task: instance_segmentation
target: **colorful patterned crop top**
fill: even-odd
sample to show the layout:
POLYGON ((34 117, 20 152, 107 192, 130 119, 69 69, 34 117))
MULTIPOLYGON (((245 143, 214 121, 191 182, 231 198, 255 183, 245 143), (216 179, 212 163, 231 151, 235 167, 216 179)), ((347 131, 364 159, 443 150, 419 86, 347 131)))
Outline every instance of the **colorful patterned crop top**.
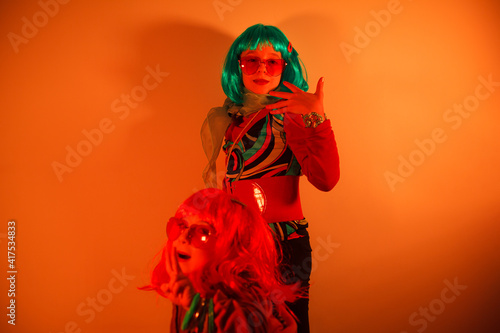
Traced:
POLYGON ((227 168, 226 172, 225 185, 238 180, 289 175, 301 176, 301 168, 290 147, 287 142, 285 133, 283 127, 283 114, 271 115, 263 109, 260 114, 252 115, 248 117, 237 116, 226 131, 225 142, 222 148, 226 154, 226 164, 227 168), (243 129, 247 133, 241 134, 241 139, 238 138, 243 129), (238 140, 237 144, 233 144, 235 140, 238 140), (248 126, 249 122, 253 122, 248 126))

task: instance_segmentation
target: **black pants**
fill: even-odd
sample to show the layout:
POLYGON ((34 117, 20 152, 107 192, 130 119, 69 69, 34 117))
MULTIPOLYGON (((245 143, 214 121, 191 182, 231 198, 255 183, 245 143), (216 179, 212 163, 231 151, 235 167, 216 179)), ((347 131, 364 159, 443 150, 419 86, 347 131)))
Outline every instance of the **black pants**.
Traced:
POLYGON ((281 241, 281 244, 283 255, 281 267, 281 272, 286 283, 293 283, 300 282, 302 286, 307 293, 307 297, 298 299, 295 303, 286 303, 298 319, 298 333, 309 333, 309 318, 308 314, 309 310, 309 282, 311 271, 311 264, 312 260, 311 255, 312 250, 311 249, 309 236, 307 230, 304 229, 299 231, 302 237, 290 240, 281 241))

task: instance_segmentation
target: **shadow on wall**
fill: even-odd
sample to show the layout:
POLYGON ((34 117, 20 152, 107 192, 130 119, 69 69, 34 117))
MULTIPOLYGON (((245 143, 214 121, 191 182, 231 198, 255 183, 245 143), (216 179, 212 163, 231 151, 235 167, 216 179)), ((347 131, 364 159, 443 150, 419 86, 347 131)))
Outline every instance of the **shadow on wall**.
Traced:
MULTIPOLYGON (((155 72, 158 80, 150 79, 149 83, 153 88, 158 82, 158 91, 152 91, 144 101, 135 115, 132 128, 127 139, 126 149, 119 163, 149 174, 150 185, 160 181, 176 187, 176 190, 191 190, 196 183, 201 183, 201 173, 205 159, 201 146, 199 131, 204 118, 211 107, 222 105, 225 97, 220 86, 220 75, 225 55, 234 38, 208 27, 178 21, 159 24, 139 32, 132 38, 137 44, 133 49, 137 54, 133 64, 135 68, 151 68, 143 72, 155 72)), ((126 106, 122 104, 123 112, 126 106)), ((131 116, 134 111, 130 110, 131 116)))
MULTIPOLYGON (((89 207, 92 203, 92 209, 81 213, 88 219, 92 218, 100 228, 101 233, 89 235, 92 239, 104 243, 110 234, 128 244, 125 251, 122 247, 118 256, 143 262, 144 258, 134 245, 141 246, 150 242, 153 234, 164 231, 165 216, 174 212, 181 199, 192 193, 196 187, 202 187, 201 173, 206 159, 202 150, 199 133, 202 122, 210 107, 223 104, 224 96, 220 87, 220 71, 225 54, 233 39, 211 28, 170 21, 148 27, 123 37, 124 41, 119 41, 119 52, 128 52, 114 64, 109 64, 112 78, 127 88, 116 96, 116 103, 111 105, 112 119, 116 121, 116 130, 110 138, 106 160, 90 159, 94 162, 92 176, 82 179, 85 189, 100 188, 97 196, 85 196, 67 203, 77 211, 83 206, 89 207), (117 220, 116 212, 120 212, 120 229, 108 221, 117 220)), ((113 263, 115 250, 110 250, 109 260, 113 263)))

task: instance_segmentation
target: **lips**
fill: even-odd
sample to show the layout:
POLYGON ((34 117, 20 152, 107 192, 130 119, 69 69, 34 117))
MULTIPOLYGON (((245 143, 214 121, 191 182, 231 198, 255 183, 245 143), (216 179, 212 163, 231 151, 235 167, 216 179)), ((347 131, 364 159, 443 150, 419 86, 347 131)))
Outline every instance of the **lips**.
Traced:
POLYGON ((269 83, 269 81, 264 79, 255 79, 257 80, 253 80, 253 82, 259 85, 264 85, 268 83, 269 83))
POLYGON ((188 254, 183 252, 179 252, 178 250, 177 255, 179 260, 184 261, 188 260, 192 257, 188 254))

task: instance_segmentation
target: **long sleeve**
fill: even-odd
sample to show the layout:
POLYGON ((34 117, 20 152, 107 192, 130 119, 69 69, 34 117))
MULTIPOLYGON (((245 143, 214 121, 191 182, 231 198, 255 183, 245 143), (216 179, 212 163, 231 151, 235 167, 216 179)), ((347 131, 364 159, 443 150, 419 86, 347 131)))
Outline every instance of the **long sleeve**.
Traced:
POLYGON ((287 142, 292 150, 309 182, 321 191, 330 191, 337 183, 340 177, 339 164, 339 157, 336 143, 330 120, 327 120, 315 128, 305 128, 301 115, 286 113, 284 119, 284 130, 286 134, 287 142))

